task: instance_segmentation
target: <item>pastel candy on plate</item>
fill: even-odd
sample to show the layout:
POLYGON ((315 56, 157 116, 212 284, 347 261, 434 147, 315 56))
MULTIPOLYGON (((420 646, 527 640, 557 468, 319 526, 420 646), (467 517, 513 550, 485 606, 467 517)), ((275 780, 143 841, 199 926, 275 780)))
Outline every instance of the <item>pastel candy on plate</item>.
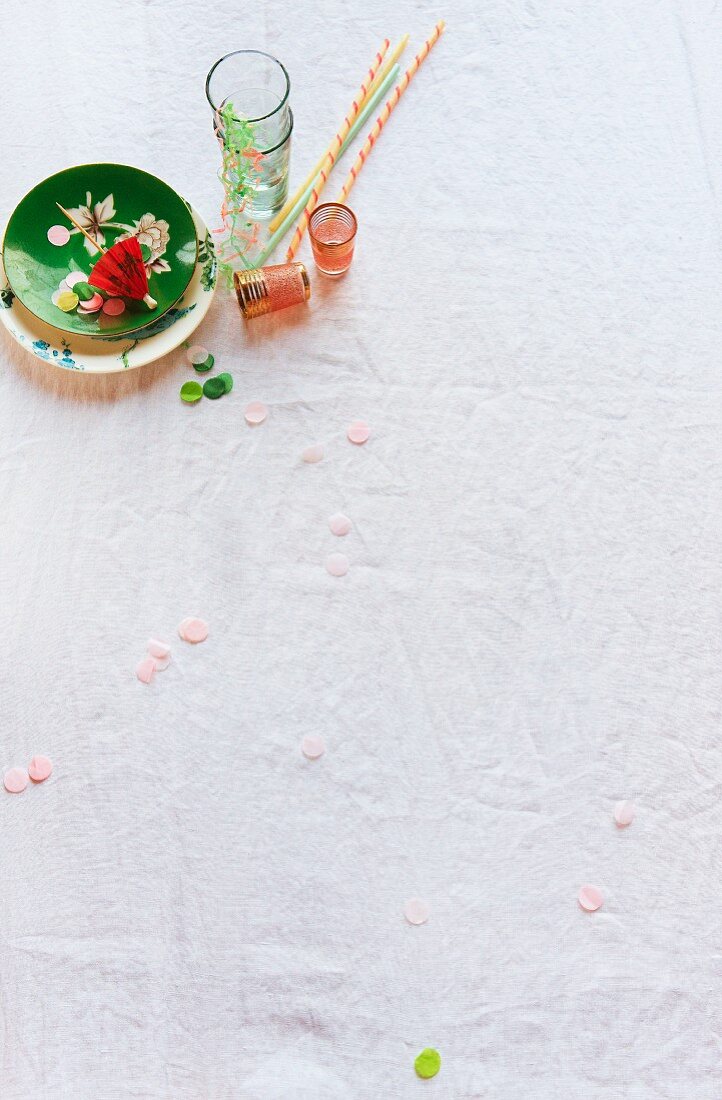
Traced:
POLYGON ((302 459, 305 463, 312 464, 320 462, 324 457, 324 447, 320 444, 315 444, 306 448, 302 453, 302 459))
POLYGON ((336 536, 341 537, 349 533, 352 525, 350 520, 344 514, 339 512, 331 516, 328 521, 330 531, 336 536))
POLYGON ((347 431, 347 436, 350 441, 359 445, 365 443, 368 439, 370 435, 370 429, 367 423, 362 420, 357 420, 350 425, 347 431))
POLYGON ((52 763, 49 758, 43 755, 34 755, 31 760, 28 767, 28 772, 31 779, 35 782, 42 782, 48 778, 52 771, 52 763))
POLYGON ((83 272, 77 271, 73 271, 66 275, 64 281, 67 288, 72 289, 77 283, 87 283, 87 277, 83 272))
POLYGON ((47 238, 50 243, 56 246, 63 246, 69 242, 70 238, 70 232, 66 226, 57 224, 50 227, 47 232, 47 238))
POLYGON ((78 296, 72 291, 66 291, 59 294, 55 304, 64 312, 71 312, 78 306, 79 300, 78 296))
POLYGON ((105 301, 99 293, 94 293, 90 299, 80 301, 78 309, 84 313, 93 313, 99 311, 102 307, 105 301))
POLYGON ((125 302, 120 298, 109 298, 104 303, 102 307, 102 311, 106 316, 113 317, 121 315, 125 310, 125 302))
POLYGON ((27 787, 29 780, 28 772, 24 768, 18 767, 12 767, 4 774, 4 786, 9 793, 20 793, 27 787))
POLYGON ((603 897, 600 891, 594 885, 585 885, 580 888, 578 896, 579 905, 586 911, 593 912, 599 909, 603 903, 603 897))

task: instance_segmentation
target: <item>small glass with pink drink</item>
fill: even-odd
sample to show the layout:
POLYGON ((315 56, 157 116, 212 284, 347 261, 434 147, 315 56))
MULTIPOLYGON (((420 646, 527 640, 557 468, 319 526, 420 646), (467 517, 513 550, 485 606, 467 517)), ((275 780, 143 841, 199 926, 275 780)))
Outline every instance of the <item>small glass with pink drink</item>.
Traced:
POLYGON ((330 202, 317 206, 311 216, 308 227, 314 259, 319 271, 330 277, 337 277, 345 273, 350 266, 353 258, 357 225, 357 220, 353 212, 343 204, 330 202))

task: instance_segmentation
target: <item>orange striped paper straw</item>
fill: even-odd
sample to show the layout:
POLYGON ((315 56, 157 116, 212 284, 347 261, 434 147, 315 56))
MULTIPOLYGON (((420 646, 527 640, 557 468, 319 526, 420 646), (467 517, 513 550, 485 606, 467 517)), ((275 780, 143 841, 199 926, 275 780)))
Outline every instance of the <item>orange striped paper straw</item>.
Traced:
POLYGON ((436 25, 433 32, 425 42, 395 89, 375 123, 356 159, 351 167, 337 200, 340 203, 344 203, 355 182, 358 175, 385 124, 406 88, 422 63, 445 29, 445 24, 442 19, 436 25))
POLYGON ((298 222, 287 253, 287 262, 291 261, 296 254, 311 215, 338 155, 342 145, 367 96, 369 88, 380 69, 385 55, 390 45, 390 40, 386 37, 376 55, 355 99, 339 130, 329 145, 323 160, 318 181, 298 222))

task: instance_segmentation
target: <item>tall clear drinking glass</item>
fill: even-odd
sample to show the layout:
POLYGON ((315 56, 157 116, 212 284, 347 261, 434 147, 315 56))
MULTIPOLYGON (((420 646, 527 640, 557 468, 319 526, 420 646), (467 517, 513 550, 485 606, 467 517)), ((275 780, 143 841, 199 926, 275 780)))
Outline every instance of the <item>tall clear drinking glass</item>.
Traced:
MULTIPOLYGON (((224 152, 224 163, 231 154, 238 159, 233 171, 223 173, 227 192, 230 187, 243 191, 244 211, 253 220, 268 220, 283 207, 288 189, 291 135, 293 128, 293 117, 289 102, 290 80, 286 69, 278 60, 263 52, 252 50, 239 50, 219 59, 209 71, 206 82, 206 95, 213 112, 214 130, 224 152)), ((227 195, 226 199, 238 205, 239 195, 227 195)))

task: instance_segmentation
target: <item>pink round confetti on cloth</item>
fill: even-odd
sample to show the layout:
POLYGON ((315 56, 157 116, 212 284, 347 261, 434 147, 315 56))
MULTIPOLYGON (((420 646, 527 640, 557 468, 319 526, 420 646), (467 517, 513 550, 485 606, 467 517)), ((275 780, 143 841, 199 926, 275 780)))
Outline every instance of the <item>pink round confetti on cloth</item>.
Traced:
POLYGON ((18 767, 12 767, 4 774, 4 786, 9 793, 20 793, 25 790, 29 781, 29 777, 27 772, 24 768, 18 767))
POLYGON ((52 763, 49 758, 43 755, 34 755, 31 760, 28 767, 28 772, 31 779, 35 782, 42 782, 48 778, 52 772, 52 763))
POLYGON ((171 662, 170 654, 164 658, 154 657, 152 658, 155 664, 156 671, 165 671, 169 666, 171 662))
POLYGON ((197 644, 206 640, 209 634, 209 627, 204 621, 198 618, 187 618, 182 621, 178 628, 179 636, 184 640, 192 644, 197 644))
POLYGON ((578 902, 582 909, 589 912, 593 912, 599 909, 603 903, 603 897, 601 893, 595 886, 589 885, 585 885, 580 888, 578 896, 578 902))
POLYGON ((352 525, 350 520, 344 514, 339 512, 331 516, 328 521, 330 531, 335 535, 341 537, 349 533, 352 525))
POLYGON ((359 420, 353 422, 349 427, 347 431, 347 437, 353 443, 359 445, 365 443, 370 436, 370 429, 368 425, 365 421, 359 420))
POLYGON ((346 575, 349 569, 349 561, 345 554, 337 553, 331 553, 326 560, 326 569, 332 576, 339 577, 346 575))
POLYGON ((244 416, 248 424, 253 425, 258 425, 264 422, 268 415, 268 409, 266 405, 259 401, 254 401, 249 404, 244 411, 244 416))
POLYGON ((633 821, 635 817, 635 806, 630 800, 623 800, 616 803, 613 814, 616 825, 621 828, 629 826, 633 821))
POLYGON ((166 657, 170 654, 170 646, 163 642, 152 638, 148 640, 147 647, 148 652, 152 657, 162 659, 166 657))
POLYGON ((64 281, 68 289, 72 289, 78 282, 86 282, 88 277, 83 272, 77 271, 73 271, 66 275, 64 281))
POLYGON ((206 362, 209 357, 209 353, 207 349, 201 345, 192 345, 187 349, 186 358, 191 365, 200 365, 206 362))
POLYGON ((139 663, 136 668, 136 674, 138 679, 142 682, 146 684, 150 683, 156 670, 155 658, 148 656, 139 663))
POLYGON ((419 898, 411 898, 404 904, 404 915, 407 921, 413 925, 420 925, 428 921, 430 910, 427 902, 419 898))
POLYGON ((47 238, 50 243, 56 246, 63 246, 69 242, 70 238, 70 233, 66 226, 60 225, 52 225, 47 232, 47 238))
POLYGON ((125 311, 126 307, 124 301, 120 298, 109 298, 104 303, 102 307, 102 312, 107 316, 113 317, 121 315, 125 311))
POLYGON ((323 738, 318 735, 305 735, 301 742, 301 752, 309 759, 316 759, 323 755, 326 747, 323 738))
POLYGON ((325 454, 323 445, 319 444, 315 444, 306 448, 301 455, 303 462, 310 464, 318 463, 323 459, 325 454))

